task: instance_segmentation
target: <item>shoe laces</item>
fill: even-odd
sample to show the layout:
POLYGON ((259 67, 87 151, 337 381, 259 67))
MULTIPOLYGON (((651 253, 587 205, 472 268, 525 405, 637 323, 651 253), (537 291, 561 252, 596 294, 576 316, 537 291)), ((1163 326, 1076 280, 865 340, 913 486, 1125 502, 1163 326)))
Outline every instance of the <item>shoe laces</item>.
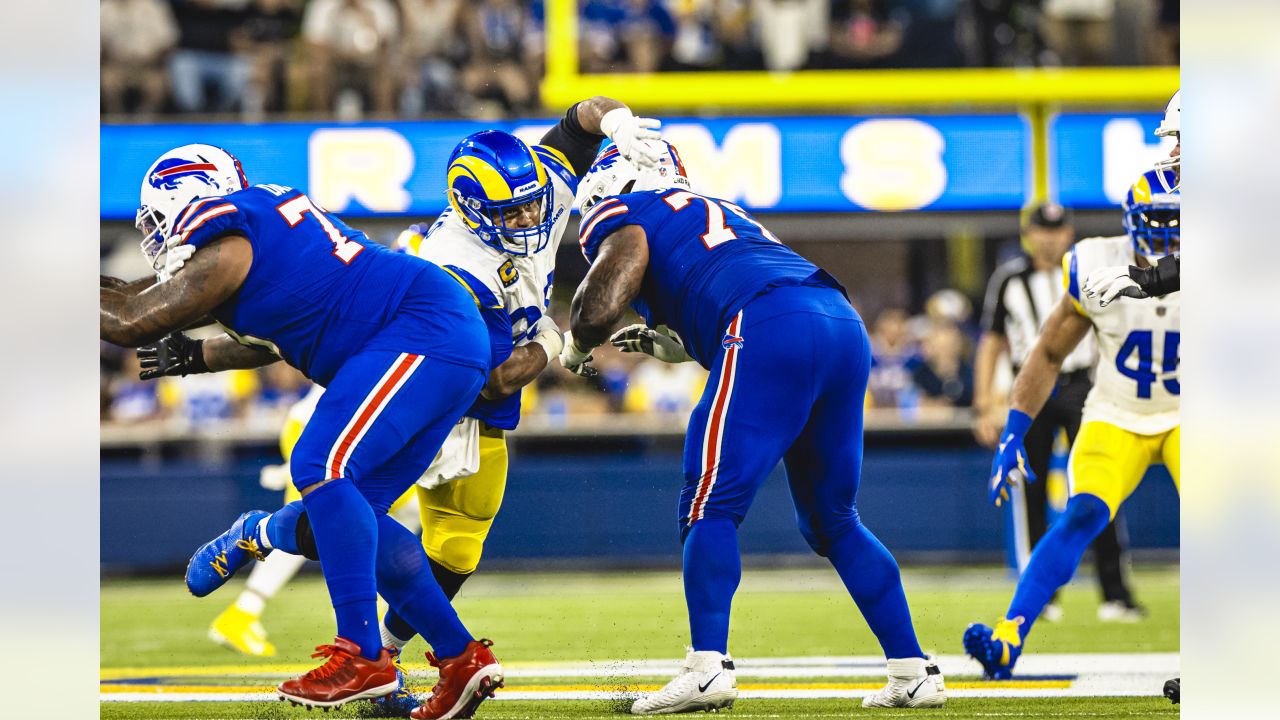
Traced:
POLYGON ((1008 619, 1004 619, 998 622, 992 632, 991 638, 996 641, 1004 642, 1013 647, 1020 647, 1022 640, 1019 629, 1026 620, 1020 616, 1019 617, 1008 619))
POLYGON ((253 556, 257 561, 265 561, 265 555, 261 550, 255 539, 242 539, 236 541, 236 547, 247 552, 253 556))
POLYGON ((318 681, 328 679, 341 669, 352 657, 347 651, 335 645, 320 645, 315 648, 317 652, 311 654, 312 658, 324 657, 328 659, 324 664, 310 671, 303 678, 307 680, 318 681))

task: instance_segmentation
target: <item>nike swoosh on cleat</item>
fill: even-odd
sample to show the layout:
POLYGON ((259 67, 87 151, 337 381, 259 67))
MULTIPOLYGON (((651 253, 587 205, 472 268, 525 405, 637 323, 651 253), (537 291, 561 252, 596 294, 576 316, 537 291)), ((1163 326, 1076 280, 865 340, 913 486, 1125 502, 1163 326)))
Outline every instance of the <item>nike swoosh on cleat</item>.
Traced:
POLYGON ((699 684, 698 686, 699 692, 705 692, 714 681, 721 673, 718 673, 714 676, 704 685, 699 684))
POLYGON ((913 699, 915 694, 926 681, 927 683, 927 678, 921 681, 915 688, 907 693, 909 699, 913 699))

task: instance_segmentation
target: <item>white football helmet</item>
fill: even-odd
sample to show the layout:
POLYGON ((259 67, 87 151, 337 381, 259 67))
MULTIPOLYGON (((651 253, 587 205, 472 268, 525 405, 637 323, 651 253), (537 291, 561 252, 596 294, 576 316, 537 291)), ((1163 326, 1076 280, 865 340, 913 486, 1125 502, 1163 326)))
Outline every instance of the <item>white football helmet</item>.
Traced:
POLYGON ((188 144, 167 152, 153 163, 141 183, 140 206, 136 214, 135 225, 142 234, 141 249, 157 274, 161 274, 165 266, 165 257, 171 247, 171 232, 175 221, 182 210, 197 198, 226 195, 249 187, 239 159, 219 147, 202 144, 188 144))
MULTIPOLYGON (((1159 137, 1174 137, 1180 145, 1180 89, 1174 95, 1168 103, 1161 123, 1154 133, 1159 137)), ((1174 192, 1180 185, 1180 146, 1177 153, 1155 163, 1156 169, 1173 171, 1176 183, 1171 187, 1165 186, 1166 192, 1174 192)), ((1162 180, 1166 177, 1162 174, 1162 180)))
POLYGON ((691 189, 690 182, 675 147, 665 141, 658 140, 665 149, 657 165, 651 168, 641 168, 622 156, 616 146, 610 141, 605 143, 581 182, 574 202, 578 210, 583 216, 597 203, 605 198, 628 193, 679 187, 691 189))

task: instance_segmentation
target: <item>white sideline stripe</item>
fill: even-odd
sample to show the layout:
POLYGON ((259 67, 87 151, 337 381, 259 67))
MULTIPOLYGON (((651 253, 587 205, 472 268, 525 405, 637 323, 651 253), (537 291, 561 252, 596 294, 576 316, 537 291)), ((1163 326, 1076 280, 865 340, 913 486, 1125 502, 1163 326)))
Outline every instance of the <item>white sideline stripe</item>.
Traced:
MULTIPOLYGON (((136 693, 109 693, 100 695, 100 702, 265 702, 278 701, 278 693, 209 694, 193 693, 176 694, 136 693)), ((1076 689, 996 689, 988 690, 948 688, 947 695, 953 698, 1039 698, 1062 697, 1104 697, 1097 693, 1083 692, 1076 689)), ((604 691, 552 692, 539 692, 499 691, 493 699, 499 701, 606 701, 637 696, 633 694, 604 691)), ((739 699, 856 699, 872 694, 874 690, 758 690, 740 692, 739 699)), ((1105 697, 1159 697, 1160 686, 1129 687, 1123 691, 1108 693, 1105 697)))

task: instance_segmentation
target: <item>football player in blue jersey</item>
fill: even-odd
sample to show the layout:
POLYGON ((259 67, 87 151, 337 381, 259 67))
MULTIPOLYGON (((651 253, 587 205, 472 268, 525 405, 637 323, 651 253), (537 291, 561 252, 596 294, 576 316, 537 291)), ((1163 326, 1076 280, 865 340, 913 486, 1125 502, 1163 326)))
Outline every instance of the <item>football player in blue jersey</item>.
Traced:
POLYGON ((664 160, 654 169, 640 169, 606 147, 579 188, 580 243, 591 268, 575 294, 561 364, 579 374, 590 374, 591 349, 609 340, 625 351, 645 352, 667 362, 696 361, 711 372, 705 390, 688 423, 678 523, 683 544, 684 582, 693 645, 681 673, 659 691, 638 698, 630 709, 633 714, 660 714, 730 707, 737 696, 733 662, 727 647, 731 601, 742 574, 736 532, 762 482, 779 461, 785 463, 801 532, 814 550, 831 562, 888 657, 888 685, 864 699, 863 707, 938 707, 945 703, 945 687, 937 666, 928 661, 917 640, 895 559, 862 523, 855 507, 863 449, 863 406, 870 365, 870 347, 865 327, 837 280, 782 244, 738 205, 692 192, 676 149, 664 143, 664 160), (611 333, 630 305, 647 323, 611 333))
MULTIPOLYGON (((399 687, 392 653, 383 648, 379 637, 376 598, 379 593, 445 657, 458 660, 442 668, 442 682, 484 694, 501 680, 501 669, 485 641, 478 641, 465 629, 432 575, 417 537, 385 514, 391 503, 413 484, 431 462, 448 433, 482 389, 489 371, 506 357, 492 344, 470 292, 440 267, 386 249, 318 207, 300 191, 277 185, 250 185, 238 160, 221 148, 189 144, 161 155, 144 176, 137 220, 146 253, 163 280, 128 283, 104 276, 100 284, 100 330, 102 339, 131 348, 153 342, 209 316, 228 332, 212 340, 174 344, 159 364, 178 363, 194 372, 259 367, 282 359, 327 389, 292 454, 291 473, 308 513, 337 621, 336 642, 316 648, 323 665, 278 687, 282 697, 307 706, 332 707, 355 699, 381 697, 399 687), (185 245, 185 267, 168 273, 166 254, 185 245)), ((186 578, 190 591, 200 597, 220 585, 230 572, 288 539, 272 535, 268 513, 248 512, 193 559, 186 578)))

